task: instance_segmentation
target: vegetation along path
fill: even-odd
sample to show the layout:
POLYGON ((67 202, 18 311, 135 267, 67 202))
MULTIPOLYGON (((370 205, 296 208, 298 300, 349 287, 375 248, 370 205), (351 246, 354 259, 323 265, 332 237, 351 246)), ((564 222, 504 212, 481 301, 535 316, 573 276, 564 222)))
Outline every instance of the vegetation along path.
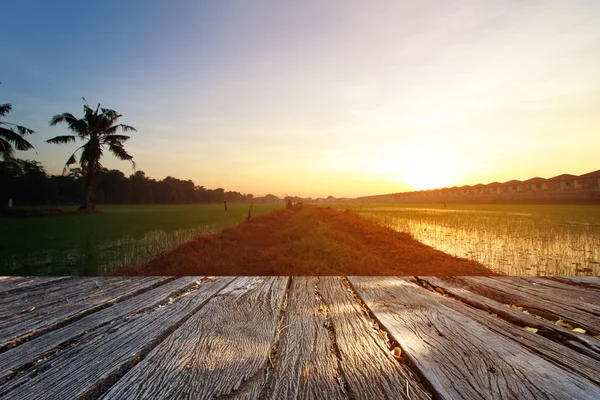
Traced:
POLYGON ((344 275, 493 275, 495 274, 477 262, 455 257, 434 249, 415 240, 408 234, 395 231, 364 219, 352 212, 309 206, 281 210, 264 215, 212 235, 203 235, 155 258, 145 265, 118 270, 113 274, 120 275, 344 275))

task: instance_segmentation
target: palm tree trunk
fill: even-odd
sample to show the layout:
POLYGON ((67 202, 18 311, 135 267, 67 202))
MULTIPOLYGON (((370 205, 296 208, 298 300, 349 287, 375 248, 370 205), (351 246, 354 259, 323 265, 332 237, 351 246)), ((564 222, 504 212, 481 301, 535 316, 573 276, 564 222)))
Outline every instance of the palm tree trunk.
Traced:
POLYGON ((95 180, 93 163, 89 163, 87 170, 85 183, 84 194, 84 203, 80 206, 80 210, 86 210, 91 208, 91 202, 95 180))

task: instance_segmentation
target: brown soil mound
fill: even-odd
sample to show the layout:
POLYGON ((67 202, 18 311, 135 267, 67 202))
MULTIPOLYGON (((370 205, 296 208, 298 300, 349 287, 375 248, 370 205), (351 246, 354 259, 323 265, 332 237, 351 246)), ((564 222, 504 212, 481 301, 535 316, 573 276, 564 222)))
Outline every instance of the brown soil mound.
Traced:
POLYGON ((477 262, 451 256, 414 240, 410 235, 398 232, 362 218, 354 213, 309 206, 303 206, 279 211, 260 216, 212 235, 204 235, 156 258, 145 265, 118 270, 113 275, 340 275, 495 275, 477 262))

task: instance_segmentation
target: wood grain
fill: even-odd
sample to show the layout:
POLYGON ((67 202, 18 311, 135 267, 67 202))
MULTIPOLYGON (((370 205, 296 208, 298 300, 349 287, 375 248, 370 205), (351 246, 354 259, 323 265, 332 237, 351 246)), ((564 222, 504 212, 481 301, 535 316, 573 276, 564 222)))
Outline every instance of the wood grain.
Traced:
POLYGON ((600 290, 600 277, 596 276, 580 276, 582 277, 574 276, 550 276, 545 278, 569 284, 581 286, 600 290))
POLYGON ((208 302, 204 307, 151 352, 146 358, 132 369, 105 394, 102 399, 205 399, 224 396, 257 399, 265 384, 271 346, 275 340, 288 279, 287 277, 240 277, 208 302))
MULTIPOLYGON (((527 326, 538 329, 537 334, 548 338, 578 351, 592 358, 596 359, 600 357, 600 340, 590 336, 574 332, 564 327, 559 326, 551 322, 512 308, 508 305, 480 295, 469 290, 467 286, 462 285, 448 277, 417 277, 435 288, 439 287, 445 292, 472 306, 497 315, 503 319, 521 326, 527 326)), ((537 278, 541 280, 544 278, 537 278)))
POLYGON ((600 395, 600 388, 590 382, 559 367, 472 319, 441 303, 436 295, 410 282, 395 277, 348 277, 356 291, 383 325, 404 350, 412 366, 421 373, 437 396, 446 399, 479 399, 562 398, 597 399, 600 395))
MULTIPOLYGON (((600 354, 593 356, 584 355, 573 349, 551 340, 547 339, 543 335, 533 333, 525 330, 524 326, 532 326, 525 324, 516 326, 477 308, 471 307, 464 303, 453 298, 445 297, 441 293, 436 293, 439 302, 467 316, 494 331, 521 345, 530 351, 553 363, 561 368, 572 372, 595 383, 600 385, 600 354)), ((442 287, 446 293, 452 294, 456 291, 443 284, 442 280, 435 277, 423 278, 430 282, 436 287, 442 287)), ((537 320, 544 324, 546 329, 558 328, 565 329, 530 316, 530 319, 537 320)), ((527 315, 504 306, 507 309, 519 314, 527 315)), ((573 333, 566 329, 573 336, 582 334, 573 333)))
POLYGON ((192 315, 204 306, 207 301, 230 282, 232 278, 223 277, 204 283, 198 287, 192 288, 166 304, 134 314, 127 315, 82 336, 69 346, 37 363, 31 368, 0 386, 0 398, 4 399, 95 398, 101 394, 192 315))
POLYGON ((18 371, 56 351, 72 342, 80 336, 126 315, 153 308, 162 303, 168 302, 168 299, 174 297, 183 290, 201 282, 204 277, 183 277, 160 286, 82 318, 70 324, 37 337, 19 346, 10 349, 0 355, 0 383, 3 383, 18 371))
POLYGON ((600 334, 600 305, 600 292, 588 291, 588 298, 582 300, 579 295, 569 295, 568 291, 540 285, 535 286, 532 282, 528 282, 516 277, 463 277, 448 277, 448 281, 460 283, 472 291, 509 305, 513 304, 522 307, 531 313, 553 321, 561 319, 571 324, 575 327, 581 327, 591 334, 596 335, 600 334), (589 298, 596 299, 593 301, 589 298))
POLYGON ((20 291, 29 290, 34 287, 46 285, 66 280, 74 279, 73 277, 67 276, 58 277, 48 276, 34 276, 30 277, 24 276, 0 276, 0 295, 8 294, 8 293, 20 291))
POLYGON ((354 299, 340 278, 320 278, 317 284, 317 290, 328 310, 328 316, 335 334, 336 346, 339 350, 342 371, 348 386, 351 398, 362 399, 388 398, 399 399, 427 399, 431 398, 430 394, 417 382, 416 377, 409 369, 394 359, 380 331, 375 329, 369 324, 370 320, 363 312, 360 305, 354 299))
POLYGON ((51 285, 33 288, 27 291, 0 295, 0 352, 48 331, 55 329, 127 298, 173 279, 168 277, 146 277, 139 279, 134 279, 119 277, 99 277, 92 279, 77 279, 59 282, 51 285))

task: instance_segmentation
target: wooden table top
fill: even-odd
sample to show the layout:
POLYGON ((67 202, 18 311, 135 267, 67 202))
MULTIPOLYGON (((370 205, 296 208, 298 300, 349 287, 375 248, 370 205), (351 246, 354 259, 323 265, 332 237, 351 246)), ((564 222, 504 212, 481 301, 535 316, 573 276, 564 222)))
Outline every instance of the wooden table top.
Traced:
POLYGON ((600 277, 179 277, 0 277, 0 399, 57 399, 90 398, 113 399, 203 399, 208 398, 277 399, 600 399, 600 277))

